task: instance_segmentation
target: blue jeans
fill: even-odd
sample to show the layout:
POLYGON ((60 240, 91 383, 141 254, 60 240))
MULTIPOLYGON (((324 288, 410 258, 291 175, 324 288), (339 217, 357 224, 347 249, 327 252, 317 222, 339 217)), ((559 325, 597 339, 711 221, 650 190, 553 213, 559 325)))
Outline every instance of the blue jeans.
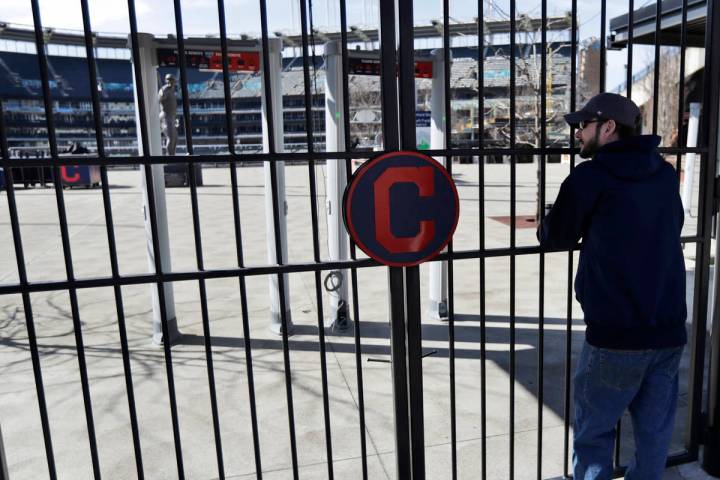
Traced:
POLYGON ((627 407, 632 419, 636 451, 625 476, 625 480, 653 480, 662 478, 674 424, 678 393, 678 373, 683 347, 653 350, 614 350, 598 348, 585 342, 574 376, 574 445, 573 458, 574 478, 580 480, 611 479, 613 470, 613 448, 617 423, 627 407))

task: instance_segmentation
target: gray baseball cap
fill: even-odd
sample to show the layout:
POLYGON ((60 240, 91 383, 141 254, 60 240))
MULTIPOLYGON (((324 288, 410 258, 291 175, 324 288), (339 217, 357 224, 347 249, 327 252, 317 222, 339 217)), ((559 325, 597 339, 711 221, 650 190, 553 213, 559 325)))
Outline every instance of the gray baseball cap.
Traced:
POLYGON ((600 93, 590 99, 587 103, 581 110, 567 114, 564 117, 568 124, 574 127, 578 126, 580 122, 596 119, 609 120, 613 120, 617 123, 625 126, 634 128, 638 125, 641 113, 640 110, 632 100, 618 94, 610 93, 600 93))

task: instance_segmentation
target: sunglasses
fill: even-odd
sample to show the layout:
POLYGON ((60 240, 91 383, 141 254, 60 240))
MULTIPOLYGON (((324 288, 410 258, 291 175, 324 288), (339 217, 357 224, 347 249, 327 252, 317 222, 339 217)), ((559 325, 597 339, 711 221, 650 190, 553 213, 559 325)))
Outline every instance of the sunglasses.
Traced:
POLYGON ((579 129, 582 130, 586 128, 589 125, 593 123, 601 122, 605 122, 605 120, 599 119, 592 119, 594 120, 589 120, 581 121, 578 126, 579 126, 579 129))

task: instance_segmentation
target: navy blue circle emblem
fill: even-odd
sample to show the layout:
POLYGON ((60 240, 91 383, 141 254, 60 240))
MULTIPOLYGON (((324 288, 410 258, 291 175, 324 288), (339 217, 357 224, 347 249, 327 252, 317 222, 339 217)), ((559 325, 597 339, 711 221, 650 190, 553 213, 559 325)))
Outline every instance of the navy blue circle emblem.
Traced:
POLYGON ((381 263, 390 266, 413 266, 433 258, 449 243, 456 228, 459 216, 459 202, 457 190, 447 170, 431 157, 412 151, 400 151, 381 155, 365 163, 354 174, 345 191, 343 202, 343 217, 348 231, 355 242, 367 255, 381 263))

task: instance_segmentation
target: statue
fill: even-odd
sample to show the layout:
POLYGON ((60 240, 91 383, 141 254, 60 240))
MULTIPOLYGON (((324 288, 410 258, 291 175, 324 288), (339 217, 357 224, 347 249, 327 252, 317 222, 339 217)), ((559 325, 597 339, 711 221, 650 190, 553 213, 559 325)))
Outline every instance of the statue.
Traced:
POLYGON ((172 74, 165 74, 165 83, 160 89, 158 95, 160 106, 160 110, 159 119, 160 117, 161 130, 165 137, 165 142, 164 146, 168 155, 175 155, 178 134, 176 125, 177 101, 175 91, 176 80, 172 74))

